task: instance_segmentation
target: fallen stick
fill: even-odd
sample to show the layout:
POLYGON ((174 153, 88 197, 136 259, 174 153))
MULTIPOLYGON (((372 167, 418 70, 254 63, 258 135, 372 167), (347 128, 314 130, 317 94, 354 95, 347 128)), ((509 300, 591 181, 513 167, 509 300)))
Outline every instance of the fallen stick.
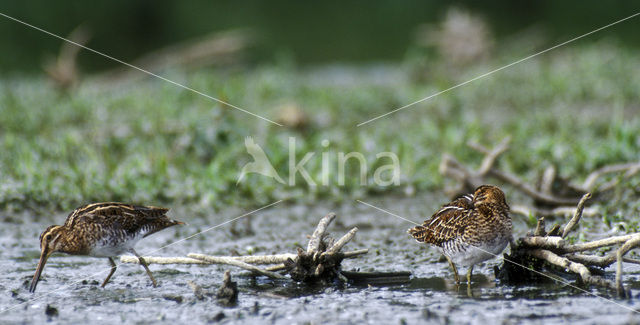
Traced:
POLYGON ((358 230, 358 229, 359 228, 355 227, 352 229, 346 234, 342 237, 323 253, 323 255, 328 254, 333 254, 339 252, 342 248, 345 245, 353 238, 358 230))
POLYGON ((578 203, 578 199, 568 198, 558 198, 538 191, 514 175, 509 173, 500 171, 493 168, 489 170, 489 174, 517 188, 534 199, 538 201, 558 206, 567 205, 574 205, 578 203))
POLYGON ((587 265, 600 267, 604 268, 609 266, 615 262, 617 258, 615 252, 614 253, 603 256, 590 255, 577 253, 564 255, 569 259, 575 262, 587 265))
MULTIPOLYGON (((516 204, 511 206, 510 213, 515 214, 522 215, 527 217, 531 215, 538 216, 574 216, 578 208, 574 207, 563 206, 550 209, 547 209, 535 207, 531 207, 524 205, 516 204)), ((595 216, 599 214, 598 210, 594 208, 585 207, 582 213, 582 216, 589 217, 595 216)))
POLYGON ((561 237, 564 238, 570 233, 577 224, 581 218, 584 207, 584 205, 589 198, 591 197, 591 193, 586 193, 580 200, 577 206, 576 211, 574 215, 570 221, 568 222, 563 231, 561 237))
POLYGON ((635 264, 640 264, 640 260, 636 259, 628 258, 623 258, 623 262, 625 262, 635 264))
POLYGON ((524 245, 530 247, 549 249, 563 249, 567 243, 561 237, 557 236, 532 236, 528 237, 520 238, 520 242, 524 245))
POLYGON ((579 275, 584 283, 606 287, 612 289, 617 290, 616 284, 601 277, 592 275, 588 268, 582 264, 573 262, 564 257, 561 257, 551 251, 542 249, 529 250, 529 254, 533 256, 546 261, 554 265, 561 267, 579 275))
POLYGON ((624 288, 622 283, 623 257, 628 251, 640 245, 640 234, 636 234, 633 238, 629 240, 617 250, 616 255, 617 259, 616 276, 616 285, 617 291, 619 296, 626 297, 630 295, 624 288))
POLYGON ((541 218, 538 218, 536 227, 533 234, 535 236, 544 236, 546 235, 545 226, 545 218, 543 217, 539 217, 541 218))
POLYGON ((573 253, 596 249, 602 247, 610 246, 624 243, 633 238, 637 234, 631 234, 629 235, 624 235, 611 237, 578 244, 569 244, 559 236, 533 236, 521 238, 519 241, 527 247, 549 249, 564 253, 573 253))
POLYGON ((272 272, 264 270, 255 266, 232 258, 211 256, 201 254, 191 253, 187 255, 188 257, 201 260, 215 264, 223 264, 235 266, 275 279, 284 279, 285 277, 277 273, 272 272))
MULTIPOLYGON (((187 257, 161 257, 147 256, 143 256, 143 258, 147 264, 211 264, 211 263, 196 259, 187 257)), ((120 257, 120 263, 132 263, 136 264, 140 263, 138 257, 128 255, 124 255, 120 257)))
MULTIPOLYGON (((583 184, 582 187, 585 190, 591 191, 595 187, 595 183, 598 178, 606 174, 611 173, 626 171, 625 177, 630 177, 637 173, 640 169, 640 162, 629 163, 617 164, 605 166, 600 168, 588 175, 583 184)), ((600 192, 601 191, 608 189, 613 186, 608 184, 601 186, 600 192)))
MULTIPOLYGON (((267 255, 235 256, 215 256, 219 258, 232 259, 251 264, 270 264, 283 263, 289 259, 297 258, 297 254, 286 254, 267 255)), ((213 264, 215 263, 206 262, 202 260, 188 257, 164 257, 144 256, 145 261, 150 264, 213 264)), ((121 256, 120 261, 123 263, 139 263, 137 257, 125 255, 126 256, 121 256)))
POLYGON ((307 248, 307 254, 312 254, 318 251, 323 237, 325 233, 327 228, 336 216, 336 213, 330 213, 321 219, 312 235, 309 240, 307 248))
MULTIPOLYGON (((287 254, 244 256, 211 256, 213 257, 227 259, 231 259, 251 264, 272 264, 283 263, 289 259, 293 259, 298 258, 296 254, 287 253, 287 254)), ((206 265, 211 264, 220 264, 218 263, 208 262, 204 260, 188 257, 168 257, 144 256, 143 257, 148 264, 158 264, 162 265, 171 264, 202 264, 206 265)), ((368 249, 361 249, 343 253, 343 258, 351 258, 368 253, 368 249)), ((139 262, 138 258, 134 256, 124 255, 120 257, 120 263, 127 263, 138 264, 139 262)), ((266 268, 269 272, 272 268, 285 265, 283 264, 280 264, 266 268)))
POLYGON ((629 235, 624 235, 611 237, 593 241, 584 243, 569 245, 564 246, 562 249, 564 253, 580 252, 588 250, 592 250, 597 248, 619 244, 624 243, 633 238, 637 234, 631 234, 629 235))
POLYGON ((467 145, 472 148, 485 154, 485 157, 482 162, 480 167, 476 173, 476 176, 485 176, 489 171, 495 163, 495 162, 500 155, 509 149, 510 137, 506 137, 496 146, 493 149, 489 150, 477 143, 473 142, 468 142, 467 145))

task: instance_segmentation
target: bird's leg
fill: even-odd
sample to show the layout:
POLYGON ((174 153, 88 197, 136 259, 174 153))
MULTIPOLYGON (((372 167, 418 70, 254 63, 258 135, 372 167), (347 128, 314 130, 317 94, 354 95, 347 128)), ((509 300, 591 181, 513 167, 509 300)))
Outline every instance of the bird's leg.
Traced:
POLYGON ((453 270, 455 283, 458 284, 460 283, 460 281, 457 269, 450 258, 449 257, 445 255, 446 258, 449 263, 449 264, 452 269, 453 270))
POLYGON ((150 278, 152 282, 154 287, 157 287, 157 283, 150 270, 148 267, 148 265, 144 259, 132 248, 131 251, 138 259, 140 263, 145 269, 147 274, 150 278))
POLYGON ((112 276, 116 270, 116 266, 117 267, 115 263, 111 257, 109 257, 108 260, 111 266, 111 268, 110 272, 106 278, 103 282, 101 286, 101 287, 105 287, 105 286, 112 276))
POLYGON ((473 265, 471 265, 468 270, 467 274, 466 278, 467 276, 467 283, 470 284, 471 284, 471 277, 473 269, 473 265))

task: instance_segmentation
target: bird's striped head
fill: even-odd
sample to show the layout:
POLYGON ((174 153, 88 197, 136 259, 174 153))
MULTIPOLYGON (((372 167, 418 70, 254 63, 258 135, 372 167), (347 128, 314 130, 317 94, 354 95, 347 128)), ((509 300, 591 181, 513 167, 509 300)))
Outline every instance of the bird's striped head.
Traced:
POLYGON ((39 238, 41 251, 45 252, 45 249, 51 253, 59 250, 59 244, 62 233, 64 231, 63 226, 55 225, 50 226, 42 232, 39 238))
POLYGON ((61 240, 64 230, 64 226, 54 225, 47 228, 40 236, 40 243, 41 253, 38 265, 30 286, 30 292, 34 292, 36 288, 38 282, 43 269, 49 256, 53 253, 61 249, 61 240))
POLYGON ((473 197, 473 202, 474 206, 485 205, 493 205, 502 206, 508 208, 504 192, 499 188, 495 186, 491 185, 480 185, 475 191, 473 197))

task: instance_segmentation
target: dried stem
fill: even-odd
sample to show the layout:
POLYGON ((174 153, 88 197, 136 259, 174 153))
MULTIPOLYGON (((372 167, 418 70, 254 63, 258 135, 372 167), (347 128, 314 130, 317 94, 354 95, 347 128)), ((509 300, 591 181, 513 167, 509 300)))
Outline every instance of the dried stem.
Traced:
MULTIPOLYGON (((251 264, 270 264, 283 263, 289 259, 293 259, 298 256, 295 254, 276 254, 278 255, 246 256, 216 256, 216 258, 231 259, 251 264)), ((214 264, 203 260, 187 257, 163 257, 145 256, 144 258, 147 263, 152 264, 214 264)), ((139 263, 138 259, 133 256, 128 256, 121 256, 120 261, 123 263, 139 263)))
POLYGON ((532 236, 528 237, 520 238, 520 243, 526 247, 531 247, 549 249, 562 249, 566 246, 566 242, 560 237, 556 236, 532 236))
MULTIPOLYGON (((526 216, 534 215, 535 216, 572 216, 576 214, 577 208, 568 206, 562 206, 550 209, 546 209, 537 207, 531 207, 519 204, 511 205, 510 211, 512 214, 516 214, 526 216)), ((594 208, 585 207, 582 212, 582 216, 589 217, 593 216, 598 215, 598 210, 594 208)))
POLYGON ((308 243, 307 250, 307 254, 312 254, 318 251, 323 237, 325 233, 327 228, 336 216, 335 213, 330 213, 323 217, 320 221, 317 226, 308 243))
MULTIPOLYGON (((147 264, 211 264, 211 263, 196 259, 187 257, 163 257, 147 256, 143 256, 143 258, 147 264)), ((138 264, 140 259, 134 256, 124 255, 120 257, 120 263, 131 263, 138 264)))
POLYGON ((579 244, 567 245, 564 247, 562 247, 563 252, 566 253, 580 252, 590 250, 596 249, 602 247, 610 246, 624 243, 633 238, 635 234, 627 235, 616 236, 579 244))
POLYGON ((640 234, 636 234, 633 238, 629 240, 623 245, 619 248, 616 254, 617 259, 616 276, 616 285, 617 291, 620 296, 627 296, 626 292, 622 283, 622 272, 623 268, 622 266, 623 260, 623 256, 630 250, 640 245, 640 234))
MULTIPOLYGON (((611 173, 626 171, 625 176, 628 177, 632 176, 640 171, 640 162, 635 162, 631 163, 628 163, 609 165, 598 169, 590 174, 585 180, 582 186, 583 189, 590 191, 594 189, 597 179, 606 174, 611 173)), ((601 186, 599 191, 603 191, 605 186, 601 186)), ((607 189, 614 186, 606 185, 607 189)), ((617 184, 617 182, 613 185, 617 184)))
POLYGON ((477 143, 473 142, 468 142, 467 145, 472 148, 478 151, 485 153, 485 157, 482 162, 480 167, 475 174, 478 176, 482 176, 486 175, 493 166, 498 157, 503 153, 509 149, 510 137, 506 137, 496 146, 493 149, 489 150, 477 143))
POLYGON ((545 218, 543 217, 539 217, 537 223, 536 228, 534 232, 534 236, 544 236, 546 235, 545 224, 545 218))
POLYGON ((592 275, 588 268, 582 264, 573 262, 567 258, 558 256, 558 255, 548 250, 541 249, 529 250, 529 254, 533 256, 546 261, 550 263, 561 267, 579 275, 584 283, 597 285, 613 289, 617 289, 616 284, 601 277, 592 275))
POLYGON ((575 213, 571 220, 567 224, 564 229, 561 237, 565 238, 577 224, 581 218, 584 207, 585 202, 591 197, 591 193, 586 193, 581 199, 579 202, 575 213))
POLYGON ((328 249, 322 254, 333 254, 339 252, 342 248, 345 245, 351 240, 353 239, 358 229, 359 228, 355 227, 352 229, 346 234, 342 237, 336 242, 328 249))
POLYGON ((284 279, 285 277, 277 273, 272 272, 264 270, 255 266, 232 258, 221 257, 217 256, 210 256, 202 254, 190 253, 188 257, 205 261, 210 263, 217 264, 223 264, 235 266, 272 278, 277 279, 284 279))
POLYGON ((531 186, 527 184, 516 176, 507 172, 500 171, 492 168, 489 172, 489 174, 505 182, 510 184, 523 192, 534 199, 538 201, 553 205, 559 206, 564 205, 575 205, 578 201, 578 199, 566 198, 560 198, 540 192, 531 186))

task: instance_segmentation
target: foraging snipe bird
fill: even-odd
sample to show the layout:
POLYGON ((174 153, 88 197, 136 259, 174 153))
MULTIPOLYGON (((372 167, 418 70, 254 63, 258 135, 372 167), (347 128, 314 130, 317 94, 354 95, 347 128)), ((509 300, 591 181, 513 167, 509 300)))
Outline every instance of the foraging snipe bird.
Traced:
POLYGON ((64 225, 53 225, 47 228, 40 236, 41 256, 30 286, 30 292, 34 292, 46 262, 50 255, 55 252, 61 252, 73 255, 83 255, 97 257, 107 257, 112 269, 101 286, 105 286, 117 268, 112 258, 127 252, 134 254, 145 269, 155 288, 157 284, 146 262, 134 249, 134 245, 141 239, 165 228, 185 223, 170 219, 165 214, 170 209, 150 206, 138 206, 113 202, 86 204, 74 210, 67 218, 64 225))
POLYGON ((490 185, 482 185, 477 188, 473 194, 465 195, 445 205, 421 225, 408 230, 409 234, 418 241, 434 245, 440 248, 453 270, 455 282, 460 283, 456 265, 469 266, 467 274, 467 283, 470 283, 472 271, 474 265, 495 257, 503 251, 506 246, 512 239, 512 224, 509 214, 509 207, 506 202, 504 192, 497 187, 490 185))

